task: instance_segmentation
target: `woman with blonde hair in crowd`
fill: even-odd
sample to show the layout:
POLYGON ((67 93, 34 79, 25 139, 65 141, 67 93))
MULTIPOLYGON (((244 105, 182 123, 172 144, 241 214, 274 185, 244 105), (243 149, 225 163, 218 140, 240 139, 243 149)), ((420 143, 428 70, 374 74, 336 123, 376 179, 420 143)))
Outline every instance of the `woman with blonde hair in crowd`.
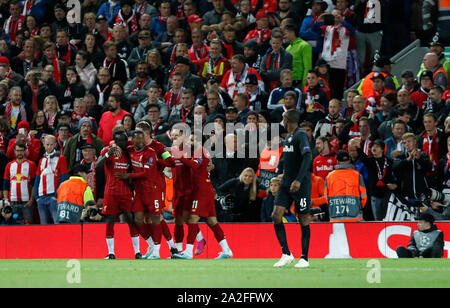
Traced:
POLYGON ((57 98, 53 95, 49 95, 44 99, 43 110, 47 119, 49 127, 55 128, 55 124, 56 117, 59 111, 60 111, 59 104, 57 98))
POLYGON ((249 167, 243 170, 239 176, 239 177, 230 179, 218 187, 217 192, 219 196, 230 196, 230 199, 234 200, 233 204, 230 204, 231 215, 226 216, 231 217, 233 222, 260 222, 260 201, 257 196, 257 178, 253 169, 249 167))

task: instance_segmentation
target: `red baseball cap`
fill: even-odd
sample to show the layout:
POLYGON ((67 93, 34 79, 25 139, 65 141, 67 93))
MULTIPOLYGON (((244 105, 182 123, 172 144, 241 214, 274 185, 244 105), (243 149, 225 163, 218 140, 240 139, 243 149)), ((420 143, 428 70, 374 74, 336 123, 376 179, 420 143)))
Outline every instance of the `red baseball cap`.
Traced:
POLYGON ((188 23, 196 22, 200 22, 204 20, 203 19, 197 15, 195 14, 193 15, 191 15, 189 16, 187 22, 188 20, 188 23))
POLYGON ((4 56, 1 56, 0 59, 0 64, 9 64, 10 62, 8 58, 4 56))
POLYGON ((21 128, 25 128, 27 132, 30 131, 30 126, 29 122, 25 121, 22 121, 18 123, 17 129, 19 130, 21 128))
POLYGON ((264 18, 269 18, 268 14, 261 10, 256 14, 255 19, 256 17, 256 21, 257 20, 264 18))

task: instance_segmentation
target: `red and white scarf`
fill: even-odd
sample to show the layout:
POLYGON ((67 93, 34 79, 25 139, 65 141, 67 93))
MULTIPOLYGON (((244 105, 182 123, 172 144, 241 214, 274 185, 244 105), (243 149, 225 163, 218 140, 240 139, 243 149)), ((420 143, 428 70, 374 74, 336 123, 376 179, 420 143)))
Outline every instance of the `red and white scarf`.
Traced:
POLYGON ((16 33, 22 29, 24 29, 23 28, 25 21, 25 17, 22 15, 20 15, 17 20, 13 20, 11 15, 5 22, 4 30, 5 34, 9 34, 11 40, 15 41, 15 39, 16 33))
POLYGON ((339 54, 343 52, 347 52, 347 48, 345 48, 349 45, 344 43, 345 40, 348 39, 349 33, 347 29, 344 26, 341 25, 337 26, 326 26, 322 27, 324 34, 324 40, 322 56, 325 61, 329 62, 334 60, 339 54))
POLYGON ((435 174, 437 170, 437 168, 439 161, 439 140, 438 131, 435 132, 431 139, 430 138, 429 134, 425 131, 423 137, 422 150, 426 153, 427 153, 429 157, 432 164, 432 170, 427 174, 431 175, 435 174))
POLYGON ((188 52, 192 61, 194 61, 202 59, 208 56, 209 51, 209 47, 204 43, 201 43, 203 44, 199 47, 192 45, 188 52))
POLYGON ((99 84, 96 85, 96 89, 97 91, 99 96, 98 100, 98 104, 101 106, 103 106, 105 101, 105 99, 104 95, 110 86, 111 85, 106 85, 102 91, 99 84))
POLYGON ((138 25, 137 19, 134 11, 132 11, 132 14, 126 21, 122 14, 120 10, 116 17, 114 24, 115 25, 123 25, 126 27, 130 30, 130 34, 135 33, 139 30, 138 25))

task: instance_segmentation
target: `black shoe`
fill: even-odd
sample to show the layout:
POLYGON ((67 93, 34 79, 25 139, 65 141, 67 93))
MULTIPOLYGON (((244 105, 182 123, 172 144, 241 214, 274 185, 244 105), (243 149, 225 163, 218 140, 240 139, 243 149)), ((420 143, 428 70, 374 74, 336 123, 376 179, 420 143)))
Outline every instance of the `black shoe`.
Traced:
POLYGON ((140 252, 135 254, 135 259, 142 259, 143 257, 141 253, 140 252))
POLYGON ((171 248, 170 250, 171 254, 171 257, 172 259, 174 254, 178 254, 178 250, 175 248, 171 248))
POLYGON ((116 259, 115 255, 113 254, 109 254, 103 259, 107 260, 116 259))

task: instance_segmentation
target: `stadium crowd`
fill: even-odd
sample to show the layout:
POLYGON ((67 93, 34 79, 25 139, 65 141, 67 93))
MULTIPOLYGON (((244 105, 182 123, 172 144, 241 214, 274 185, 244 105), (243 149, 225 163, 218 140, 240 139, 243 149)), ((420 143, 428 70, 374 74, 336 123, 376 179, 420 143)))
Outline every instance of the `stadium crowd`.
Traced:
MULTIPOLYGON (((445 46, 450 46, 450 28, 444 14, 450 15, 450 8, 440 7, 441 1, 401 0, 161 0, 80 0, 80 13, 67 7, 65 1, 48 0, 0 1, 0 173, 3 177, 3 199, 12 204, 13 212, 2 211, 1 224, 53 224, 58 187, 83 164, 90 170, 87 180, 96 201, 89 206, 102 210, 106 175, 95 166, 104 148, 113 144, 113 131, 124 130, 131 137, 137 123, 145 121, 151 125, 151 138, 160 142, 169 149, 173 146, 175 124, 183 123, 190 126, 214 123, 215 129, 206 136, 215 143, 223 142, 223 152, 211 157, 210 178, 217 196, 216 205, 218 220, 222 222, 269 222, 280 183, 279 167, 282 162, 284 130, 281 116, 286 110, 297 109, 301 114, 300 126, 308 135, 313 154, 311 169, 313 208, 318 209, 310 220, 329 221, 329 209, 325 192, 327 175, 340 167, 336 157, 339 150, 347 151, 354 167, 363 177, 367 195, 363 203, 363 220, 384 220, 392 194, 411 212, 430 213, 440 220, 449 218, 450 212, 436 202, 426 205, 421 203, 431 187, 441 192, 450 189, 450 98, 449 81, 450 63, 444 56, 445 46), (280 134, 268 134, 267 143, 256 158, 238 157, 238 148, 249 148, 252 139, 239 140, 237 132, 225 132, 226 125, 241 123, 246 135, 277 123, 280 134), (391 73, 391 57, 417 38, 429 49, 422 62, 396 76, 391 73)), ((172 219, 171 197, 173 193, 171 167, 166 167, 165 219, 172 219)), ((293 209, 283 216, 288 221, 296 221, 293 209)), ((90 221, 102 221, 101 214, 97 214, 90 221)))

